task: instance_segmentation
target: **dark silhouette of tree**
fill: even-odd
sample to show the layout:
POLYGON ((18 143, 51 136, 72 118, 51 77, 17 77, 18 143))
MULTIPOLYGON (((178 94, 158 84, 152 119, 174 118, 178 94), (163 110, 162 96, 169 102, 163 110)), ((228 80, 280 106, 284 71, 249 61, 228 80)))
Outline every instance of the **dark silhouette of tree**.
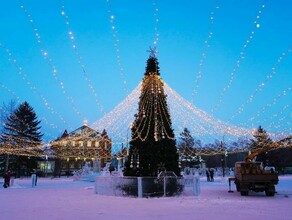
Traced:
POLYGON ((124 176, 156 176, 161 171, 173 171, 176 175, 180 176, 180 170, 178 164, 178 157, 175 139, 170 115, 163 86, 164 84, 161 78, 160 78, 159 65, 158 61, 153 52, 148 59, 142 84, 141 94, 139 99, 138 112, 135 117, 131 130, 131 137, 128 160, 125 162, 124 176))
POLYGON ((11 114, 8 116, 7 121, 4 126, 4 130, 1 136, 1 140, 5 148, 6 153, 12 155, 18 155, 18 161, 16 166, 16 172, 20 173, 20 164, 25 161, 27 168, 34 167, 35 169, 35 161, 28 156, 36 156, 41 153, 41 149, 37 147, 41 144, 43 134, 40 132, 41 126, 39 126, 41 121, 37 120, 36 114, 31 106, 26 102, 24 102, 11 114))
POLYGON ((183 132, 180 133, 178 144, 178 148, 180 155, 190 155, 195 154, 195 148, 194 150, 195 141, 190 132, 187 128, 184 128, 183 132))
POLYGON ((200 164, 201 160, 201 157, 197 156, 196 153, 196 147, 199 148, 203 147, 201 145, 201 141, 194 138, 192 136, 190 132, 187 128, 184 128, 183 132, 181 132, 179 138, 177 146, 179 155, 180 156, 181 164, 182 168, 187 167, 193 167, 196 165, 200 164))
MULTIPOLYGON (((3 104, 0 108, 0 135, 2 135, 2 131, 3 133, 5 130, 4 126, 8 121, 9 116, 15 111, 16 107, 16 100, 9 100, 11 101, 7 103, 3 103, 3 104)), ((10 154, 3 154, 3 157, 0 158, 3 159, 3 163, 0 163, 4 165, 4 171, 7 171, 11 162, 10 159, 10 154)), ((5 153, 5 146, 3 141, 0 137, 0 147, 5 153)), ((9 131, 6 132, 10 133, 9 131)))
MULTIPOLYGON (((273 144, 273 142, 270 138, 268 133, 267 133, 260 125, 256 131, 255 131, 253 135, 254 139, 251 139, 251 143, 250 148, 251 152, 253 152, 256 150, 264 148, 272 144, 273 144)), ((256 160, 259 161, 261 161, 265 164, 263 165, 267 165, 267 152, 266 152, 257 156, 256 160)))

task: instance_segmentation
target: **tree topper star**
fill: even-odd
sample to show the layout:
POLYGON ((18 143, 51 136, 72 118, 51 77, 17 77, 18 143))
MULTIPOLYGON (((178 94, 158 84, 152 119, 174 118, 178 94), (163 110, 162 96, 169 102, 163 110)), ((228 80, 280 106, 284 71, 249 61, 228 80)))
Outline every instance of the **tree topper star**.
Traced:
POLYGON ((150 45, 149 48, 150 49, 146 51, 150 53, 150 57, 156 58, 156 56, 158 53, 156 46, 153 47, 153 49, 150 45))

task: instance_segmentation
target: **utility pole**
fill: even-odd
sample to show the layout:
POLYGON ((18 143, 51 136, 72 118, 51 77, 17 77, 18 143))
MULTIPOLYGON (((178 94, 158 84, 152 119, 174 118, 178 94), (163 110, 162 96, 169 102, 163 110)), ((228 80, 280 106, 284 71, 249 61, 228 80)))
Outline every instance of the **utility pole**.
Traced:
MULTIPOLYGON (((225 177, 225 173, 226 159, 226 152, 224 152, 223 153, 221 160, 223 175, 223 177, 225 177)), ((223 141, 221 141, 221 148, 223 152, 223 146, 224 136, 223 137, 223 141)))

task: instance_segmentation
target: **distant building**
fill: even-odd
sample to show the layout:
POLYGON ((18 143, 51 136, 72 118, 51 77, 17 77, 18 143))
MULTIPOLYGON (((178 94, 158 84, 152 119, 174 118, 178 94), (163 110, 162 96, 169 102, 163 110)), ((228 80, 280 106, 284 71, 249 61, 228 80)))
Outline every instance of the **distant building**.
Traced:
POLYGON ((112 142, 109 138, 105 129, 103 131, 101 134, 97 131, 91 128, 86 125, 84 125, 70 133, 65 130, 61 137, 50 143, 52 151, 53 151, 56 158, 55 169, 55 175, 60 175, 65 173, 68 175, 74 171, 82 168, 85 162, 90 162, 91 166, 98 171, 106 165, 106 163, 111 161, 112 142))

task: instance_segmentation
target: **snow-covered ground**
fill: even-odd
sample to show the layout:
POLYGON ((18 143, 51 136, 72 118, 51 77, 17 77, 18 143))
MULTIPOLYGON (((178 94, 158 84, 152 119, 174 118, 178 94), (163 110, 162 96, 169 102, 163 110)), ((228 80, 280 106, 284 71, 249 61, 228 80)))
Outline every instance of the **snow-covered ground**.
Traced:
POLYGON ((39 178, 37 187, 31 188, 31 179, 16 179, 13 187, 0 189, 0 219, 11 220, 33 220, 37 219, 44 220, 96 220, 100 219, 104 220, 115 219, 140 220, 149 219, 153 220, 157 219, 162 220, 182 219, 186 220, 191 219, 198 219, 203 220, 208 219, 241 220, 252 219, 279 220, 292 219, 292 176, 280 176, 279 184, 276 186, 277 194, 273 197, 266 197, 264 193, 251 193, 246 197, 240 196, 240 193, 236 192, 234 184, 231 186, 235 193, 228 193, 228 179, 216 178, 214 182, 207 182, 205 178, 201 178, 201 192, 200 196, 196 196, 185 195, 177 197, 157 198, 136 198, 105 196, 98 195, 94 193, 94 182, 74 181, 70 178, 51 179, 49 178, 39 178))

